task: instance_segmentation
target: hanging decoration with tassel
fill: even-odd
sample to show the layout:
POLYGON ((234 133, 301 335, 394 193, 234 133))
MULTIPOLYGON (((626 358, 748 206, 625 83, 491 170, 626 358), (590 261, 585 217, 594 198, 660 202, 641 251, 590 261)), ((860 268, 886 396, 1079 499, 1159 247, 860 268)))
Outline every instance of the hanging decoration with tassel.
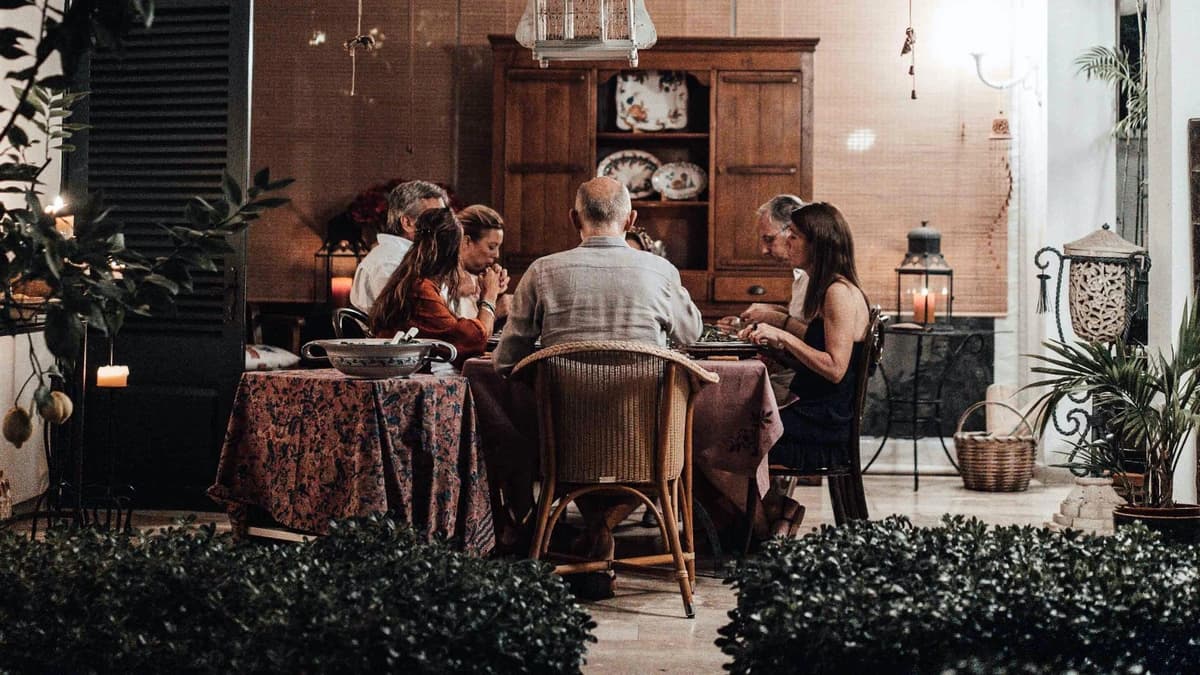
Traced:
POLYGON ((915 32, 912 26, 912 0, 909 0, 909 24, 905 30, 905 36, 901 51, 901 56, 910 55, 910 64, 908 69, 908 73, 912 80, 911 99, 916 100, 917 98, 915 79, 915 32))

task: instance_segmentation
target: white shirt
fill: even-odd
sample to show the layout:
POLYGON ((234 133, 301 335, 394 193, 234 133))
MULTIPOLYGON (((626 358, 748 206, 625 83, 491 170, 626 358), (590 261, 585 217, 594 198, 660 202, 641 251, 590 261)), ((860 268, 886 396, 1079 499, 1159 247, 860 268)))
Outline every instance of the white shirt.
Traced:
POLYGON ((807 280, 806 274, 801 268, 793 268, 793 282, 790 301, 788 307, 788 313, 791 317, 800 318, 803 316, 804 292, 807 280))
POLYGON ((378 244, 365 256, 356 269, 350 295, 350 303, 363 312, 369 313, 376 299, 383 289, 391 275, 399 265, 412 246, 412 241, 403 237, 381 233, 377 235, 378 244))

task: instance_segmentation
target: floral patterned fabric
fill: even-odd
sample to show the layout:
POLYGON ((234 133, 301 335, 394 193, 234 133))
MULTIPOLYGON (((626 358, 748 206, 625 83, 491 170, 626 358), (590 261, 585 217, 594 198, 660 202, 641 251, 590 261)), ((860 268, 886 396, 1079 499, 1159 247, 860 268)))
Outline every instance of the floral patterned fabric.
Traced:
MULTIPOLYGON (((701 387, 694 400, 693 449, 695 468, 702 473, 735 505, 744 506, 748 478, 755 475, 761 493, 765 494, 769 484, 767 457, 770 449, 782 435, 783 429, 765 365, 756 359, 735 361, 703 360, 698 364, 720 376, 720 382, 701 387)), ((536 467, 537 425, 533 394, 529 386, 500 378, 489 359, 471 359, 464 364, 463 375, 469 380, 476 401, 483 445, 490 468, 536 467), (518 447, 526 450, 528 457, 511 457, 518 447)))
POLYGON ((473 400, 464 377, 419 375, 406 379, 370 380, 348 378, 334 369, 316 370, 244 373, 234 402, 216 479, 207 494, 228 509, 236 531, 244 531, 248 507, 258 507, 283 526, 319 533, 327 532, 329 519, 391 511, 433 536, 458 538, 466 550, 486 555, 495 546, 486 474, 479 448, 473 400))

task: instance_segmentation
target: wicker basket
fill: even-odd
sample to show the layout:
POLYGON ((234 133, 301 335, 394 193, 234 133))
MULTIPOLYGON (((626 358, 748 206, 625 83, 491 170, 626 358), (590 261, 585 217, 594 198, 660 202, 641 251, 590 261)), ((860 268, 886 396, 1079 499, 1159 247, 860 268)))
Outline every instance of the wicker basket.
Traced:
POLYGON ((1032 426, 1021 412, 1001 401, 980 401, 968 407, 959 419, 954 438, 960 472, 966 488, 972 490, 999 492, 1023 491, 1027 489, 1033 472, 1036 443, 1032 426), (1008 435, 997 435, 987 432, 963 432, 962 427, 969 414, 986 405, 998 405, 1008 409, 1021 418, 1021 424, 1008 435), (1018 433, 1022 425, 1028 430, 1028 435, 1018 433))

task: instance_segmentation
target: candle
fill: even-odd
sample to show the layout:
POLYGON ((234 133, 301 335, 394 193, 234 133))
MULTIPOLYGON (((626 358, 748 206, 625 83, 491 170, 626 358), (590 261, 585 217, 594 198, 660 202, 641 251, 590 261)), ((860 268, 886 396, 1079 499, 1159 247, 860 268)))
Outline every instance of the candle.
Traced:
POLYGON ((914 321, 924 324, 932 323, 935 321, 936 299, 936 295, 930 294, 928 288, 923 288, 919 291, 914 291, 913 296, 913 313, 914 321))
POLYGON ((57 216, 55 219, 55 229, 62 235, 64 239, 70 239, 74 237, 74 215, 68 215, 66 216, 57 216))
POLYGON ((109 365, 107 366, 100 366, 97 371, 96 380, 96 387, 106 387, 115 388, 126 387, 129 370, 128 366, 122 365, 109 365))
POLYGON ((349 298, 353 281, 351 277, 339 277, 332 277, 330 281, 330 288, 331 296, 334 306, 339 307, 345 307, 349 305, 349 298))

